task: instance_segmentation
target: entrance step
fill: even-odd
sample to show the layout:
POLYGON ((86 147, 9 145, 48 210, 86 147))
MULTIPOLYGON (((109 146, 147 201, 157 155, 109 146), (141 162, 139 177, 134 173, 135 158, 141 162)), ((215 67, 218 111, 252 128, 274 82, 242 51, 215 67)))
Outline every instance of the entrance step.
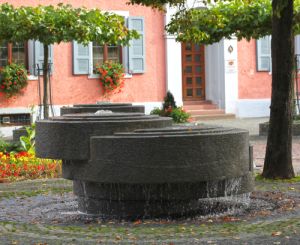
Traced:
POLYGON ((217 109, 204 109, 194 110, 190 110, 184 109, 189 113, 194 116, 201 115, 213 115, 217 114, 215 115, 225 114, 224 110, 219 109, 215 108, 217 109))
POLYGON ((184 101, 183 103, 183 107, 187 112, 191 114, 191 117, 192 121, 204 120, 219 119, 230 119, 235 118, 235 114, 225 114, 225 110, 219 109, 217 105, 212 103, 211 101, 184 101))
POLYGON ((235 118, 235 114, 227 113, 229 114, 219 114, 203 115, 197 115, 193 116, 193 114, 191 117, 192 121, 202 121, 207 120, 224 119, 233 119, 235 118))
POLYGON ((217 105, 213 104, 200 104, 198 105, 183 105, 183 108, 188 111, 199 110, 209 110, 218 109, 217 105))
POLYGON ((200 100, 198 101, 183 101, 183 105, 185 106, 190 105, 201 105, 212 104, 212 101, 208 100, 200 100))

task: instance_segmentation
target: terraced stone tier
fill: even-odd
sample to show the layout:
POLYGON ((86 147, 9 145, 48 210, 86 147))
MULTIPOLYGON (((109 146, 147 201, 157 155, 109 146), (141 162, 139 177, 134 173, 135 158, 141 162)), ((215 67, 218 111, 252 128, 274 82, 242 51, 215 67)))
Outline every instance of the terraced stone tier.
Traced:
POLYGON ((234 195, 251 192, 253 188, 252 164, 250 155, 249 138, 248 132, 244 130, 200 125, 195 127, 170 127, 155 129, 143 129, 125 133, 116 133, 112 136, 91 137, 91 158, 89 162, 68 161, 64 163, 63 168, 64 177, 74 179, 74 191, 78 198, 80 211, 88 213, 99 214, 111 217, 133 218, 146 217, 178 216, 194 214, 203 209, 200 199, 210 197, 218 197, 234 195))
POLYGON ((37 121, 36 124, 36 152, 37 156, 44 158, 71 160, 86 160, 90 159, 90 139, 92 136, 111 135, 116 132, 125 132, 143 128, 155 127, 164 127, 172 125, 172 120, 169 118, 163 118, 156 115, 145 115, 141 113, 104 113, 97 115, 92 113, 78 114, 69 114, 58 117, 53 117, 47 120, 37 121))
POLYGON ((145 110, 143 106, 138 105, 134 106, 130 103, 107 103, 99 102, 96 104, 80 104, 74 105, 71 107, 62 107, 60 111, 61 115, 79 113, 93 113, 99 110, 109 110, 115 112, 121 112, 119 113, 126 112, 133 112, 144 113, 145 110))

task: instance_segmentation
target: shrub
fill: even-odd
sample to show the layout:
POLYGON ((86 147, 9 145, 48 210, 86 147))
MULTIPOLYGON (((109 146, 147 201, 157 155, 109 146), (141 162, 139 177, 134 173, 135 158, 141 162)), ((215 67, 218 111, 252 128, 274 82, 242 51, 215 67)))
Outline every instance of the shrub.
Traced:
POLYGON ((171 92, 168 91, 164 99, 164 101, 162 109, 158 108, 154 108, 150 113, 150 114, 155 115, 157 115, 165 117, 172 117, 174 123, 184 123, 189 121, 190 115, 190 114, 184 111, 182 107, 177 107, 175 102, 174 97, 171 92))
POLYGON ((25 135, 20 137, 20 142, 22 146, 25 151, 31 154, 35 154, 35 124, 33 124, 29 127, 26 127, 26 131, 27 133, 26 137, 25 135))
POLYGON ((167 110, 171 107, 172 109, 177 108, 175 100, 173 95, 169 90, 164 98, 163 109, 163 110, 167 110))
POLYGON ((4 67, 0 72, 1 79, 0 80, 0 91, 4 93, 7 97, 11 97, 19 93, 23 88, 27 86, 28 80, 27 75, 27 71, 24 67, 24 66, 12 63, 4 67))
POLYGON ((294 115, 293 120, 296 121, 300 121, 300 115, 294 115))
POLYGON ((152 115, 162 115, 163 110, 156 107, 157 108, 155 108, 149 113, 152 115))
POLYGON ((190 119, 190 114, 186 112, 180 107, 176 108, 175 108, 171 111, 170 115, 175 123, 183 123, 188 122, 189 117, 190 119))
POLYGON ((149 114, 156 115, 167 117, 172 117, 174 123, 184 123, 189 121, 190 115, 189 113, 185 112, 182 108, 182 107, 173 108, 173 110, 170 106, 167 110, 160 109, 158 108, 154 108, 149 114))
POLYGON ((0 152, 7 153, 14 152, 18 152, 22 151, 22 145, 21 147, 20 143, 12 142, 8 142, 0 138, 0 152))

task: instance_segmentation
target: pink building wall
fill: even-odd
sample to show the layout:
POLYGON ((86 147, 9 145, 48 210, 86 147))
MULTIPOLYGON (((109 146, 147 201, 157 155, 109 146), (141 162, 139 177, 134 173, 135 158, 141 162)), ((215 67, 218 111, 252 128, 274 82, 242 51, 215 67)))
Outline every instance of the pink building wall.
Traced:
MULTIPOLYGON (((165 47, 163 33, 164 35, 164 14, 158 11, 155 11, 150 8, 139 6, 126 5, 127 0, 115 0, 111 1, 103 0, 63 0, 64 4, 70 4, 75 7, 79 7, 84 6, 88 8, 98 8, 103 10, 128 11, 130 16, 144 16, 145 22, 145 39, 146 61, 146 72, 142 74, 135 74, 130 78, 125 79, 125 86, 123 90, 120 94, 111 96, 110 100, 118 102, 151 102, 162 101, 165 94, 166 88, 165 82, 166 78, 165 67, 165 47)), ((84 103, 95 103, 96 101, 103 100, 99 82, 97 78, 89 79, 87 75, 73 75, 72 66, 72 43, 62 43, 54 46, 54 72, 52 76, 53 96, 53 104, 60 105, 84 103)), ((38 103, 37 81, 32 80, 24 91, 24 94, 8 99, 2 96, 0 98, 0 107, 27 107, 38 103)), ((60 0, 18 0, 4 1, 0 0, 0 3, 8 2, 16 6, 25 5, 45 5, 50 4, 55 5, 63 1, 60 0)))
POLYGON ((256 41, 252 40, 249 42, 245 40, 238 41, 238 91, 238 95, 239 99, 266 99, 270 98, 271 94, 271 75, 269 72, 257 71, 256 64, 256 41))

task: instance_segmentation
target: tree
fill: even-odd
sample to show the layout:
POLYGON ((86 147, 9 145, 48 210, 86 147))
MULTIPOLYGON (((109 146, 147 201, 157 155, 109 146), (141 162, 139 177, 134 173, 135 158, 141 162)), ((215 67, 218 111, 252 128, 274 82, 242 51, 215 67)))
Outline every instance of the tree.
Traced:
MULTIPOLYGON (((230 1, 222 1, 218 2, 214 5, 210 5, 207 9, 189 9, 181 8, 174 17, 171 22, 167 27, 168 32, 178 35, 176 40, 207 44, 219 41, 224 37, 230 39, 233 34, 239 39, 246 38, 246 39, 257 38, 267 35, 272 34, 272 91, 270 113, 270 122, 264 168, 262 175, 267 178, 290 178, 294 177, 294 172, 292 164, 292 154, 291 150, 292 142, 292 135, 291 131, 292 119, 293 65, 294 67, 294 35, 299 33, 300 9, 298 0, 273 0, 272 5, 270 0, 234 0, 230 1)), ((131 0, 131 3, 141 4, 158 8, 162 8, 163 4, 169 3, 173 5, 179 4, 181 7, 184 1, 169 0, 131 0)))
POLYGON ((291 178, 295 176, 292 163, 292 115, 293 91, 294 45, 293 22, 293 0, 279 1, 281 0, 273 0, 272 5, 273 12, 272 19, 272 41, 271 45, 272 57, 272 90, 271 105, 270 122, 268 136, 266 153, 263 172, 263 176, 267 178, 291 178))
POLYGON ((31 39, 40 41, 43 45, 44 54, 43 71, 43 109, 44 119, 49 117, 48 93, 49 89, 48 73, 49 69, 48 63, 49 53, 48 45, 63 42, 69 42, 75 40, 80 43, 87 44, 91 41, 95 41, 100 44, 112 44, 123 45, 128 44, 129 40, 138 37, 137 32, 128 30, 124 24, 124 19, 120 16, 106 12, 102 12, 98 9, 74 8, 70 5, 66 5, 60 4, 56 6, 51 6, 24 7, 24 6, 16 8, 8 4, 2 4, 0 7, 0 40, 10 42, 23 42, 31 39))

